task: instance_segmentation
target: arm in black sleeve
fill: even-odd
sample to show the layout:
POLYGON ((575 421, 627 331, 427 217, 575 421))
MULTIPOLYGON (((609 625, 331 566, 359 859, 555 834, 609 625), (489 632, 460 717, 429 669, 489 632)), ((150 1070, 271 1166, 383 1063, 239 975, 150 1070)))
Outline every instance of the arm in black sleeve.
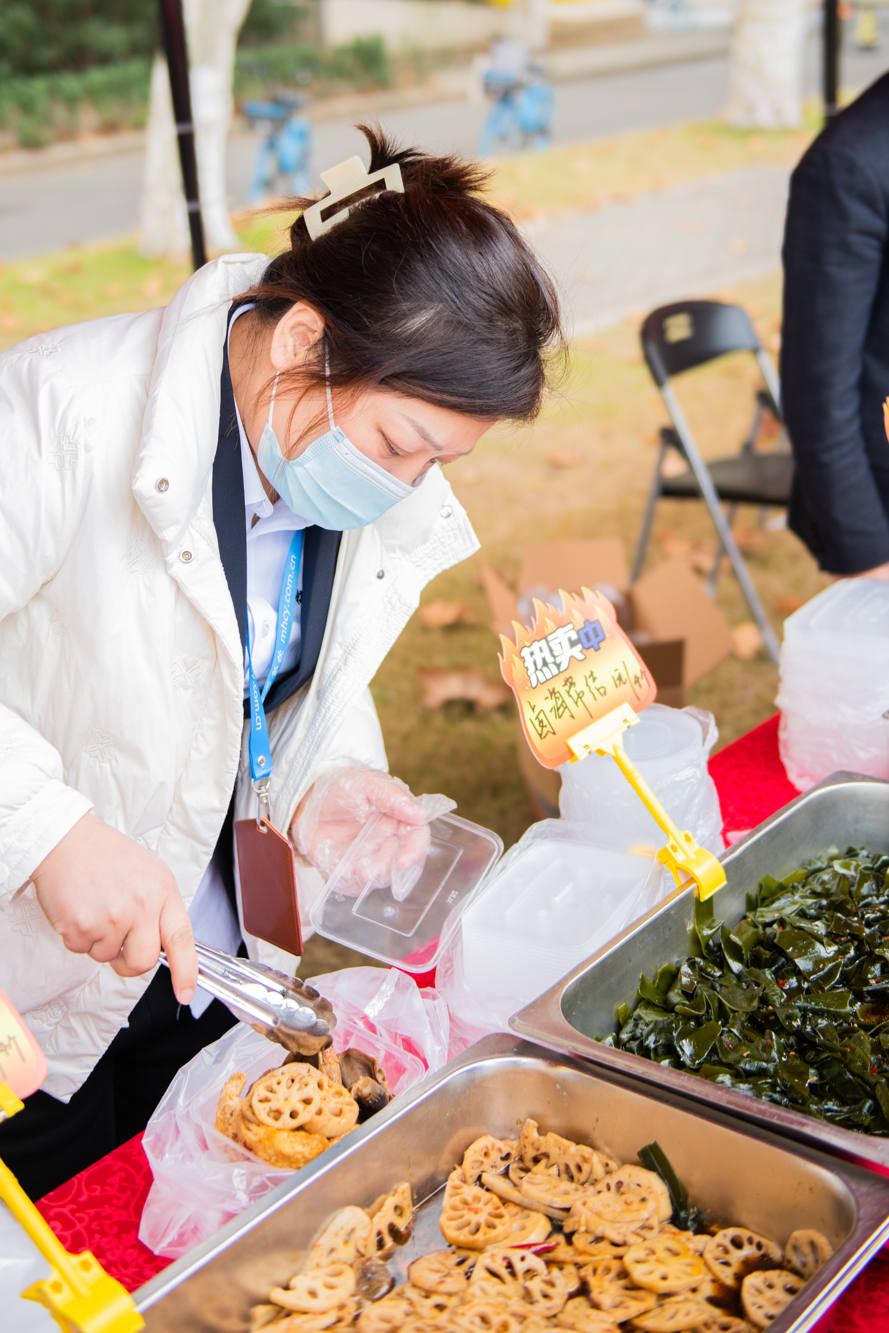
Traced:
MULTIPOLYGON (((797 464, 798 479, 819 538, 821 566, 836 574, 855 574, 889 561, 889 524, 870 466, 861 421, 860 381, 863 351, 887 244, 886 201, 871 174, 864 155, 825 142, 811 149, 792 176, 784 245, 785 288, 782 345, 782 398, 784 413, 797 464)), ((879 403, 867 406, 879 412, 879 403)))

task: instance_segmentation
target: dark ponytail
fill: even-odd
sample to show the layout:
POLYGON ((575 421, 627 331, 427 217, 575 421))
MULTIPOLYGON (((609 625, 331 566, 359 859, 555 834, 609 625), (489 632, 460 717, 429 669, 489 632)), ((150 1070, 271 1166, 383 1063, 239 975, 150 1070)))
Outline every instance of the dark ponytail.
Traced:
MULTIPOLYGON (((312 241, 301 213, 290 230, 291 248, 270 262, 261 282, 250 294, 263 324, 276 322, 295 302, 306 301, 324 317, 331 386, 356 392, 377 386, 480 418, 530 420, 539 410, 550 363, 565 352, 558 300, 553 283, 510 219, 481 196, 489 175, 482 165, 453 156, 438 157, 395 145, 377 129, 359 125, 370 147, 370 173, 396 161, 401 167, 405 193, 370 188, 350 204, 349 217, 312 241)), ((304 367, 289 376, 307 388, 324 382, 324 349, 317 344, 304 367)), ((283 206, 303 210, 316 200, 295 198, 283 206)))

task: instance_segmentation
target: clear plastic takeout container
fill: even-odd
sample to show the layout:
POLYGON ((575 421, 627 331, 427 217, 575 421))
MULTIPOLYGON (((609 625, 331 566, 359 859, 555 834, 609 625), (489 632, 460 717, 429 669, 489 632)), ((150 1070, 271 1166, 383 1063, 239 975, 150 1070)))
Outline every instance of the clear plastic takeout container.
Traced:
POLYGON ((352 879, 352 867, 360 861, 364 842, 373 837, 377 816, 369 822, 330 877, 325 890, 311 909, 310 920, 316 931, 324 937, 412 973, 424 973, 434 968, 466 909, 487 874, 503 853, 503 843, 495 833, 449 813, 430 822, 430 848, 421 872, 405 897, 398 901, 390 886, 376 887, 369 881, 359 892, 342 893, 337 885, 352 879))

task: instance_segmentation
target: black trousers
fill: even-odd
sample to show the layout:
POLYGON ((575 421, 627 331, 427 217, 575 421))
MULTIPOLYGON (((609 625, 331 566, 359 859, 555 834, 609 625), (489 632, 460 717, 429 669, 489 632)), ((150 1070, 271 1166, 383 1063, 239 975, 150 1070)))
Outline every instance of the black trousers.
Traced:
POLYGON ((36 1200, 143 1130, 177 1071, 204 1047, 218 1039, 238 1020, 216 999, 197 1020, 188 1007, 180 1007, 175 997, 168 970, 162 967, 129 1017, 129 1026, 120 1031, 83 1085, 66 1105, 40 1090, 27 1099, 24 1110, 0 1126, 0 1154, 31 1198, 36 1200))

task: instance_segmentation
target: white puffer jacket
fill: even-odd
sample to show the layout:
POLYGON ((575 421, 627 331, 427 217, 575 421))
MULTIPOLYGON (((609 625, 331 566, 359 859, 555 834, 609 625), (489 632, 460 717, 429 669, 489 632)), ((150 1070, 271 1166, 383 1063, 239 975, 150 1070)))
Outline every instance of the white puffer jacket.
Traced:
MULTIPOLYGON (((102 319, 26 340, 0 357, 0 437, 3 461, 0 497, 0 986, 24 1014, 50 1062, 46 1091, 65 1101, 83 1082, 144 991, 151 977, 127 979, 65 948, 45 920, 28 881, 33 869, 88 810, 157 853, 174 872, 185 904, 190 903, 215 846, 236 776, 238 817, 255 809, 247 775, 241 642, 212 521, 211 475, 218 436, 222 352, 229 302, 259 280, 268 258, 241 254, 210 263, 186 283, 166 309, 102 319)), ((385 768, 385 751, 367 685, 415 607, 428 580, 478 549, 473 531, 438 467, 416 491, 369 528, 343 534, 323 647, 313 680, 269 717, 273 753, 272 818, 278 828, 287 830, 299 800, 321 770, 354 759, 385 768)), ((303 865, 299 880, 303 912, 321 880, 303 865)))

